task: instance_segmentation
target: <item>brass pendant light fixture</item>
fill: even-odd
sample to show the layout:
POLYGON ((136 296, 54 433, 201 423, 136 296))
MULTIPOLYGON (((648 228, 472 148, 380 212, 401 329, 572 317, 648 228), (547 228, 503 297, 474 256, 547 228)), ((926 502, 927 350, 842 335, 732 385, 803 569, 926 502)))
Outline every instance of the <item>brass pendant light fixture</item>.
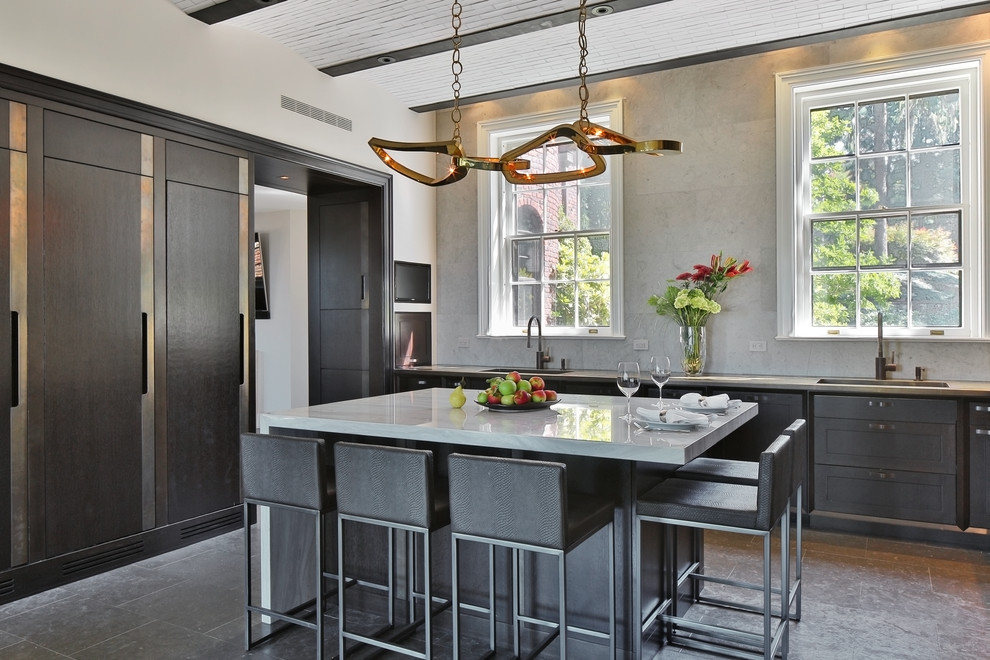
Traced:
POLYGON ((580 54, 579 77, 580 116, 576 122, 557 126, 497 158, 464 156, 460 139, 460 87, 459 76, 463 69, 460 60, 460 21, 461 7, 459 0, 453 0, 451 14, 454 33, 452 38, 453 108, 450 115, 454 125, 452 139, 447 141, 418 143, 399 142, 373 138, 369 141, 369 145, 387 166, 405 176, 429 186, 440 186, 462 180, 470 169, 501 172, 509 183, 525 185, 568 182, 597 176, 607 170, 603 156, 642 153, 654 155, 682 153, 682 145, 680 141, 663 139, 638 141, 590 121, 587 110, 589 94, 586 81, 588 52, 586 34, 587 0, 580 0, 578 25, 580 54), (530 162, 520 157, 532 150, 561 139, 569 140, 590 158, 590 163, 582 168, 559 172, 529 173, 530 162), (397 163, 389 154, 387 150, 446 154, 451 156, 451 163, 445 176, 435 179, 397 163))

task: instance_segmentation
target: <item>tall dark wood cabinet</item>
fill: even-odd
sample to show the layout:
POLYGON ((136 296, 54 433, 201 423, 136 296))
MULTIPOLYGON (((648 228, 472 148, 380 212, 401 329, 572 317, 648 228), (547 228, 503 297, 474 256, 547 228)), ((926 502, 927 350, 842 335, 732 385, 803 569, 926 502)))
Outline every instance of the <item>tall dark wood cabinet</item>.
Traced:
POLYGON ((41 342, 43 359, 31 374, 43 380, 43 394, 31 435, 32 445, 43 445, 44 465, 32 465, 31 476, 44 480, 45 557, 55 556, 139 532, 143 524, 142 479, 142 398, 144 394, 144 326, 141 291, 142 247, 142 187, 150 197, 151 187, 143 186, 141 133, 51 111, 43 112, 43 216, 30 219, 32 223, 41 223, 40 240, 31 241, 28 271, 30 293, 40 291, 40 331, 29 334, 29 342, 41 342))
POLYGON ((11 566, 11 452, 11 413, 17 404, 15 383, 18 347, 12 329, 14 318, 10 296, 10 233, 11 223, 12 153, 10 136, 13 131, 9 101, 0 97, 0 265, 0 322, 0 407, 0 497, 0 560, 0 571, 11 566))
POLYGON ((242 250, 247 230, 246 172, 242 172, 241 159, 231 155, 170 141, 166 145, 166 339, 165 387, 167 436, 168 521, 174 523, 239 503, 238 448, 244 366, 245 311, 242 307, 242 250))

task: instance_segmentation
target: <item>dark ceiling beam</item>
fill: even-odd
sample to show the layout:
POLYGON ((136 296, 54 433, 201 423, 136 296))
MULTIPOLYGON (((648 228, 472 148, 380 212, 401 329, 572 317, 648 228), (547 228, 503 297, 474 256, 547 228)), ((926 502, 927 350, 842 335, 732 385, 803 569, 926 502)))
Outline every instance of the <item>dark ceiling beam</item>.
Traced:
MULTIPOLYGON (((986 13, 990 13, 990 1, 983 1, 962 7, 925 13, 897 19, 788 39, 784 39, 705 53, 691 56, 593 74, 586 75, 587 82, 591 83, 626 77, 641 75, 730 59, 788 48, 806 46, 837 39, 870 34, 882 31, 907 28, 934 22, 959 18, 986 13)), ((460 106, 570 87, 577 87, 580 79, 576 76, 529 86, 460 98, 460 106)), ((454 103, 450 100, 409 108, 416 112, 425 112, 450 109, 454 103)))
MULTIPOLYGON (((461 48, 504 39, 577 22, 578 14, 575 8, 477 32, 461 34, 461 48)), ((422 44, 399 50, 382 53, 352 61, 320 68, 320 71, 331 76, 339 76, 386 65, 396 62, 407 61, 452 50, 452 42, 450 38, 429 43, 422 44)), ((606 13, 615 13, 668 2, 672 0, 607 0, 596 2, 590 2, 588 8, 589 18, 594 18, 598 12, 606 12, 606 7, 612 10, 606 13)), ((465 23, 470 24, 469 15, 465 23)))
POLYGON ((284 0, 224 0, 226 1, 192 12, 189 16, 211 25, 245 14, 286 1, 284 0))

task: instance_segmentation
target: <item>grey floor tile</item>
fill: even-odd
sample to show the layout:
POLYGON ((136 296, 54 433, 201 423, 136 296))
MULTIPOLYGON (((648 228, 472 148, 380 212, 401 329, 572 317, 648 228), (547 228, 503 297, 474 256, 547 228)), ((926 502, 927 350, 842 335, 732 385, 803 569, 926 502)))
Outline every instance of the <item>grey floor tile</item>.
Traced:
POLYGON ((185 581, 189 576, 170 574, 146 568, 135 564, 127 566, 105 573, 81 580, 66 586, 65 590, 76 596, 101 598, 106 604, 116 605, 140 598, 185 581))
POLYGON ((153 621, 147 624, 74 654, 75 660, 166 660, 194 659, 216 657, 214 654, 230 650, 228 645, 217 639, 162 621, 153 621))
POLYGON ((157 619, 201 633, 212 630, 233 620, 241 614, 243 606, 242 590, 222 587, 207 582, 191 579, 121 605, 123 609, 157 619))
POLYGON ((44 648, 27 641, 22 641, 15 644, 0 649, 0 660, 65 660, 66 656, 44 648))

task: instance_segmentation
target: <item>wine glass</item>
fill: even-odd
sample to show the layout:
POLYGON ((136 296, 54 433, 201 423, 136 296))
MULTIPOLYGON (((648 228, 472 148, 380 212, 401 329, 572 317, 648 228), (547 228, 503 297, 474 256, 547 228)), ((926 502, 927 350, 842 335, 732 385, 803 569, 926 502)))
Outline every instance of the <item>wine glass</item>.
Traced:
POLYGON ((669 381, 671 374, 670 358, 665 355, 663 356, 655 356, 651 357, 650 366, 650 376, 654 383, 658 386, 659 392, 658 402, 653 405, 663 411, 662 394, 662 387, 669 381))
POLYGON ((640 388, 640 370, 638 362, 619 362, 617 369, 617 386, 627 399, 627 410, 626 415, 620 418, 630 423, 633 417, 631 413, 631 396, 640 388))

